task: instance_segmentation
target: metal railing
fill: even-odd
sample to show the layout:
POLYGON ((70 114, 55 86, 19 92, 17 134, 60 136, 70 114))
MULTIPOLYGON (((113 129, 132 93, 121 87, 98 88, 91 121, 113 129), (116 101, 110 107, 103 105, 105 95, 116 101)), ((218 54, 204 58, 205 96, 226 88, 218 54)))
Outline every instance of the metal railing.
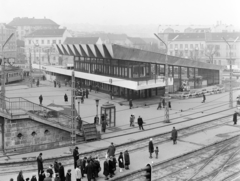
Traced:
POLYGON ((11 116, 18 115, 28 114, 29 115, 35 116, 51 123, 51 124, 55 124, 64 127, 71 129, 71 118, 70 116, 60 112, 43 106, 29 101, 23 98, 17 97, 9 98, 0 96, 0 111, 10 114, 11 116), (4 111, 3 107, 5 101, 5 105, 6 109, 4 111))

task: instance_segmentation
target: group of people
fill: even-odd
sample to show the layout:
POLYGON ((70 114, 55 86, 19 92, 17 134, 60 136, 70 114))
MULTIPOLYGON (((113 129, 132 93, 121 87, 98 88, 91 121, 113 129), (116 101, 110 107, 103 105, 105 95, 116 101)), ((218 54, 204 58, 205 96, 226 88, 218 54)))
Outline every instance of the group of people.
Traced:
MULTIPOLYGON (((138 126, 139 126, 139 130, 144 130, 143 126, 143 122, 144 123, 142 118, 140 115, 137 120, 138 126)), ((130 127, 135 127, 135 116, 133 113, 130 117, 130 127)))
POLYGON ((59 81, 54 80, 54 87, 57 87, 57 85, 60 89, 61 87, 61 82, 59 81))
MULTIPOLYGON (((163 107, 164 109, 166 105, 165 99, 164 98, 160 100, 158 105, 157 110, 159 110, 160 108, 160 111, 163 107)), ((172 101, 168 100, 168 106, 170 110, 171 108, 171 102, 172 101)))

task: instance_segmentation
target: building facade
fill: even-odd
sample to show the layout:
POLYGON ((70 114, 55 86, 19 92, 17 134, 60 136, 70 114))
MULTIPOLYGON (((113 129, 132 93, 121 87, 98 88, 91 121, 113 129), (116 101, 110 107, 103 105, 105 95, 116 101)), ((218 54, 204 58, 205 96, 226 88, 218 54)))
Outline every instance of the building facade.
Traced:
POLYGON ((8 25, 15 27, 17 30, 17 39, 24 40, 24 37, 29 34, 37 30, 42 29, 58 29, 59 27, 59 25, 50 19, 45 18, 43 19, 28 18, 26 17, 22 18, 19 17, 15 18, 14 18, 8 25))
POLYGON ((33 63, 48 64, 52 65, 50 64, 58 65, 60 61, 61 63, 62 56, 59 56, 58 52, 56 52, 54 47, 53 44, 59 43, 63 43, 67 37, 71 37, 71 34, 66 30, 68 29, 39 29, 41 30, 37 30, 30 34, 26 36, 25 37, 25 53, 29 62, 30 58, 33 63))
MULTIPOLYGON (((4 57, 7 58, 16 59, 17 48, 16 35, 16 28, 15 28, 4 23, 0 23, 0 48, 2 48, 2 47, 5 42, 10 36, 13 32, 15 34, 12 37, 5 46, 3 51, 4 53, 4 57)), ((2 57, 2 52, 0 52, 0 57, 2 57)))

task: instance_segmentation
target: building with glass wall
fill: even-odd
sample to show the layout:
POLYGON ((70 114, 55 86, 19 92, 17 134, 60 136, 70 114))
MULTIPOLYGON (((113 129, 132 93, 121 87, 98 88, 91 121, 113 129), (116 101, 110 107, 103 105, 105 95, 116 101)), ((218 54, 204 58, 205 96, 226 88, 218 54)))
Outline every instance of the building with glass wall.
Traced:
MULTIPOLYGON (((124 97, 129 99, 144 98, 164 94, 165 86, 165 55, 158 53, 137 49, 122 46, 114 44, 104 44, 100 45, 96 44, 56 44, 56 48, 61 55, 74 56, 74 69, 78 84, 82 86, 89 86, 90 84, 94 86, 98 85, 101 91, 106 92, 111 92, 116 96, 124 97)), ((169 91, 171 92, 178 91, 184 83, 185 84, 192 88, 198 88, 220 84, 221 66, 210 64, 172 56, 168 56, 169 70, 169 91)), ((49 68, 48 72, 54 72, 58 74, 61 72, 49 68)), ((72 74, 66 73, 70 76, 72 74)))

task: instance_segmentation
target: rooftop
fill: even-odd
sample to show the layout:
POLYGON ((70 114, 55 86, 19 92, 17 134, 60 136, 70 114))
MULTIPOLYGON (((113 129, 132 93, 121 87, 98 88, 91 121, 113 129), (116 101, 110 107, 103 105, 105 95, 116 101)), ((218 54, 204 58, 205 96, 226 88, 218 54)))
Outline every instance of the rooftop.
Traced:
POLYGON ((8 25, 5 23, 0 23, 0 26, 3 26, 7 29, 11 29, 16 30, 16 28, 12 26, 8 25))
POLYGON ((99 39, 99 37, 67 37, 64 42, 64 44, 96 44, 99 39))
POLYGON ((63 36, 63 35, 66 30, 67 29, 40 29, 38 30, 37 30, 27 35, 26 37, 59 37, 63 36))
POLYGON ((16 17, 18 18, 14 18, 9 24, 8 22, 8 25, 15 26, 55 26, 59 27, 59 25, 50 19, 45 19, 47 18, 42 19, 28 18, 24 18, 16 17))
POLYGON ((138 37, 127 37, 133 44, 138 45, 145 45, 146 43, 144 40, 138 37))

